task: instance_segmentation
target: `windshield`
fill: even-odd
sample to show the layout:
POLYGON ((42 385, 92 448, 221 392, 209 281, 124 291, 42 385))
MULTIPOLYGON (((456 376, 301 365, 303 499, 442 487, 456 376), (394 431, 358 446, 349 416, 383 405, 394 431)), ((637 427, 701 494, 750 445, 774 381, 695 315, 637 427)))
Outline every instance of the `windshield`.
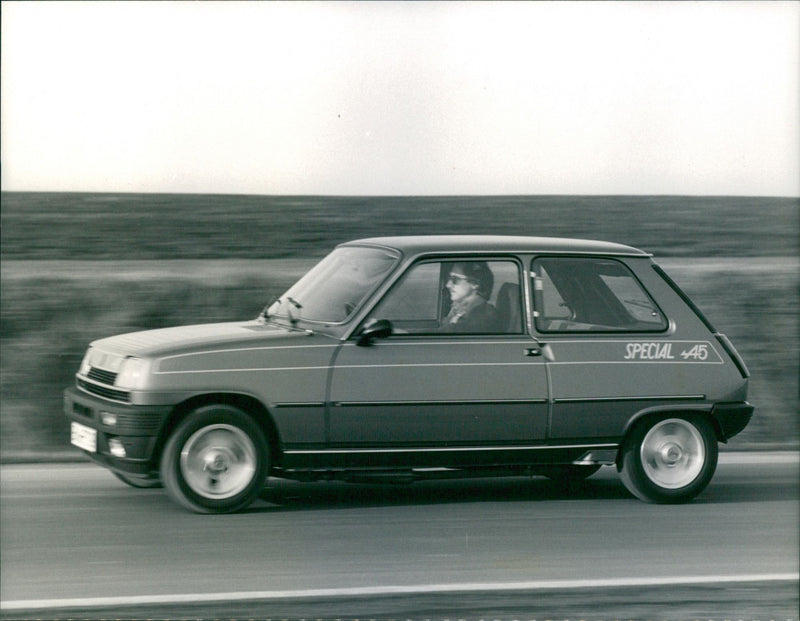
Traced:
POLYGON ((268 317, 285 317, 294 323, 298 320, 334 323, 345 321, 374 288, 378 285, 397 263, 399 255, 386 249, 362 247, 340 247, 327 256, 270 306, 267 312, 268 317))

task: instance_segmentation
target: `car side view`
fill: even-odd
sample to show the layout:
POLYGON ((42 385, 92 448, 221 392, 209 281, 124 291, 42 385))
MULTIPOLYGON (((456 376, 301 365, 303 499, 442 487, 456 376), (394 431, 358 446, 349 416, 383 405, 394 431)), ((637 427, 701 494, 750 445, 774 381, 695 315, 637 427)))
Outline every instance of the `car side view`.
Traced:
POLYGON ((164 486, 170 497, 189 510, 204 513, 237 512, 256 500, 271 476, 300 480, 413 480, 438 477, 539 475, 565 481, 584 479, 605 465, 616 467, 627 490, 644 501, 662 503, 687 502, 703 491, 715 474, 719 442, 726 442, 746 427, 755 409, 746 401, 749 372, 736 350, 646 252, 621 244, 575 239, 485 236, 421 236, 361 239, 340 245, 254 319, 245 321, 150 330, 93 341, 64 400, 73 445, 133 487, 164 486))

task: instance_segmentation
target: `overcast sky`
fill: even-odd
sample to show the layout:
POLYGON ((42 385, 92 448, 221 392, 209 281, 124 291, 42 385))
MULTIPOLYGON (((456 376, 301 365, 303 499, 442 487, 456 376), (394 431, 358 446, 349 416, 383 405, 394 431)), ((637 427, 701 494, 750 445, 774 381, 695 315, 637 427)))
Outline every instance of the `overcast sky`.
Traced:
POLYGON ((514 2, 510 3, 452 2, 151 2, 3 2, 2 7, 2 189, 39 190, 277 194, 695 194, 800 196, 799 2, 514 2))

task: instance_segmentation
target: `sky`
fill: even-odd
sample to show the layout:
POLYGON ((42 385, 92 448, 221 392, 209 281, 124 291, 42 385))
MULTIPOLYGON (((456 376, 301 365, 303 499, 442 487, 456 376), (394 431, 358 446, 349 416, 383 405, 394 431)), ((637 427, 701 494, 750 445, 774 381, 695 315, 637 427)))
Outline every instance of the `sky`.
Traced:
POLYGON ((0 155, 3 191, 153 192, 312 195, 678 194, 697 195, 800 196, 800 2, 375 2, 2 2, 0 155))

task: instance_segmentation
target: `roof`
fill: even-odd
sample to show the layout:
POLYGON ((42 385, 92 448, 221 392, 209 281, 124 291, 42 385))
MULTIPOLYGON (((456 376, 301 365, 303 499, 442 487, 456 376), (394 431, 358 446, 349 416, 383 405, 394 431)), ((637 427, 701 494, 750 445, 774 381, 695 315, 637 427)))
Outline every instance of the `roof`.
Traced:
POLYGON ((406 254, 413 255, 440 252, 476 252, 567 253, 636 256, 648 257, 650 254, 636 248, 616 243, 592 240, 548 237, 506 236, 486 235, 431 235, 429 236, 401 236, 368 238, 350 241, 346 244, 373 245, 394 248, 406 254))

